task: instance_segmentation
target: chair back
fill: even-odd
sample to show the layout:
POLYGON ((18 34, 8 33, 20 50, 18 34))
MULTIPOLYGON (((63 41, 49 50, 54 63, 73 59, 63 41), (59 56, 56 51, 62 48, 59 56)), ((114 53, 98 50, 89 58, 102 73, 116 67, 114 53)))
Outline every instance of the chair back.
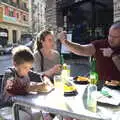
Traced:
POLYGON ((0 95, 3 89, 3 75, 0 75, 0 95))

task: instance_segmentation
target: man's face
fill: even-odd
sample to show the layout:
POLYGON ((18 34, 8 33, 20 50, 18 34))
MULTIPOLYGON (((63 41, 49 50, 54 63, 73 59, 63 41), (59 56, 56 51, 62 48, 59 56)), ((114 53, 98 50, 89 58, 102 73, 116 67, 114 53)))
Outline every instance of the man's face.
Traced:
POLYGON ((119 47, 120 45, 120 29, 116 28, 118 29, 116 29, 112 27, 111 27, 109 31, 108 40, 109 45, 112 47, 119 47))
POLYGON ((28 74, 28 73, 32 67, 32 64, 34 63, 30 62, 25 62, 22 64, 18 65, 15 63, 14 63, 17 73, 21 76, 27 76, 28 74))

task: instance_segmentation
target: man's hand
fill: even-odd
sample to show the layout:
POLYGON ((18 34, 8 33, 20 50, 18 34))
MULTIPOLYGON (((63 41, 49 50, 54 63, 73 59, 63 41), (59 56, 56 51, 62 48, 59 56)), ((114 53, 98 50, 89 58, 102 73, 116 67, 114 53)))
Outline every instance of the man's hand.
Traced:
POLYGON ((61 31, 63 32, 58 33, 58 38, 61 42, 62 43, 64 44, 65 42, 66 39, 67 41, 67 34, 66 33, 68 32, 64 31, 61 31))
POLYGON ((111 56, 113 52, 114 51, 110 48, 100 48, 100 49, 102 52, 103 56, 107 57, 111 57, 111 56))
POLYGON ((110 80, 112 81, 105 81, 106 86, 107 85, 114 86, 120 86, 120 81, 114 80, 110 80))

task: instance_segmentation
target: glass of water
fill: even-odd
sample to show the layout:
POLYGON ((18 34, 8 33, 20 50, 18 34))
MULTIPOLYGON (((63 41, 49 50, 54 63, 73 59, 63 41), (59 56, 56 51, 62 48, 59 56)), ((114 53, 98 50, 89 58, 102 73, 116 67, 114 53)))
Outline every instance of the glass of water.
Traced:
POLYGON ((54 78, 54 85, 56 92, 57 90, 58 95, 61 94, 59 95, 64 95, 64 84, 62 80, 60 75, 55 75, 54 78))

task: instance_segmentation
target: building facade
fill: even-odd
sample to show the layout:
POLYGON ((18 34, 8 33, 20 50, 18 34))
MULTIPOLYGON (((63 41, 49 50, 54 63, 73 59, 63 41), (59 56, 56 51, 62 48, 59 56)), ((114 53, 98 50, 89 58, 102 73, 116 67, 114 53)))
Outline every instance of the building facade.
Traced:
POLYGON ((82 43, 87 43, 91 41, 93 39, 99 39, 104 38, 107 36, 106 32, 113 21, 113 0, 73 0, 47 0, 46 11, 46 20, 47 24, 51 24, 51 26, 56 28, 57 30, 62 27, 63 28, 69 32, 67 33, 72 33, 72 39, 75 41, 73 42, 82 43))
POLYGON ((99 39, 104 38, 107 36, 107 32, 110 25, 112 24, 113 20, 113 0, 104 0, 106 1, 98 0, 62 0, 58 0, 58 4, 57 5, 58 11, 62 13, 63 17, 63 18, 60 24, 59 18, 60 20, 59 15, 57 21, 59 21, 57 24, 57 26, 61 26, 62 25, 68 32, 72 33, 72 38, 74 41, 75 42, 83 44, 91 42, 91 40, 95 39, 99 39))
POLYGON ((46 28, 52 28, 55 32, 57 29, 57 7, 56 9, 57 5, 56 7, 57 3, 57 0, 46 0, 46 9, 45 13, 46 19, 46 28))
POLYGON ((28 33, 29 25, 28 18, 29 20, 29 13, 28 4, 28 0, 1 0, 0 5, 0 44, 6 45, 8 43, 15 43, 19 40, 21 39, 21 35, 25 33, 28 33))
POLYGON ((30 12, 30 20, 29 18, 30 22, 30 27, 31 25, 30 29, 31 27, 30 31, 31 31, 33 35, 35 35, 41 31, 41 30, 45 29, 46 25, 45 12, 46 4, 46 0, 29 0, 30 2, 30 7, 31 5, 30 9, 31 7, 30 12))

